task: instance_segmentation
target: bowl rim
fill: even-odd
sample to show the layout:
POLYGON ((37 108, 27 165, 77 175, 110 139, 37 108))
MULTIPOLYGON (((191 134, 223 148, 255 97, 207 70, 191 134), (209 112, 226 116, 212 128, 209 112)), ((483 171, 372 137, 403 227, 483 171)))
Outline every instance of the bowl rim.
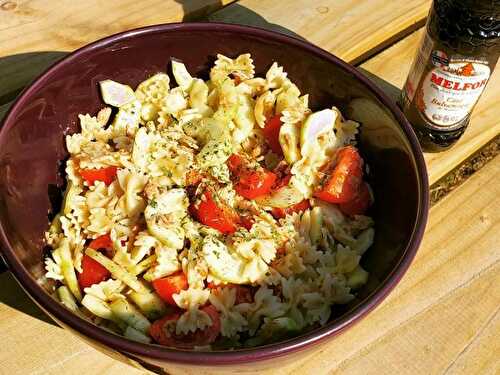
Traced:
POLYGON ((114 34, 83 46, 56 62, 42 73, 22 91, 5 115, 0 128, 0 142, 6 137, 6 129, 13 124, 13 116, 25 103, 29 95, 42 86, 52 73, 61 67, 71 63, 82 55, 116 42, 137 36, 160 33, 169 33, 178 30, 185 31, 228 32, 269 39, 275 42, 287 44, 304 50, 339 67, 353 76, 375 95, 378 100, 388 109, 397 121, 406 137, 415 160, 419 195, 417 206, 418 210, 412 234, 400 261, 382 283, 360 304, 327 325, 288 340, 259 347, 226 351, 203 352, 199 351, 188 351, 135 342, 118 335, 111 333, 68 311, 48 294, 36 281, 18 259, 7 237, 5 227, 0 221, 0 239, 3 245, 1 250, 10 270, 22 287, 35 302, 58 321, 79 333, 110 348, 126 354, 163 361, 195 365, 215 365, 242 364, 251 361, 261 361, 292 353, 323 341, 327 338, 336 336, 365 316, 383 301, 392 289, 398 284, 413 260, 423 237, 429 209, 429 191, 427 171, 420 145, 411 126, 395 103, 379 88, 353 66, 325 50, 301 39, 281 33, 255 27, 217 22, 180 22, 142 27, 114 34))

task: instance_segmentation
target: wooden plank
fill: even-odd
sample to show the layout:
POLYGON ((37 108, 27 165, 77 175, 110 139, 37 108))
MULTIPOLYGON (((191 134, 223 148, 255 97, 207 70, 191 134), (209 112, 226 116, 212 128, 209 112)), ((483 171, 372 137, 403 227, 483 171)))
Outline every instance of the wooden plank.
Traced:
POLYGON ((130 366, 114 360, 97 351, 66 331, 58 327, 28 298, 9 273, 2 273, 0 277, 0 326, 0 334, 2 341, 2 350, 0 350, 0 374, 96 374, 119 375, 125 373, 133 375, 144 373, 130 366))
MULTIPOLYGON (((497 111, 500 107, 500 69, 497 69, 494 73, 474 111, 468 129, 455 146, 445 152, 424 154, 429 174, 429 181, 432 185, 477 151, 500 133, 500 122, 497 111)), ((387 93, 393 100, 397 100, 401 89, 405 82, 409 70, 424 30, 421 29, 366 62, 359 67, 361 71, 365 73, 387 93)))
MULTIPOLYGON (((431 185, 439 180, 486 144, 497 135, 500 134, 500 121, 498 117, 498 109, 500 105, 500 69, 496 69, 485 91, 473 113, 470 125, 461 139, 451 149, 441 153, 429 153, 425 154, 429 175, 429 181, 431 185)), ((404 84, 412 61, 423 31, 419 30, 361 65, 359 69, 369 77, 387 93, 394 100, 398 100, 400 89, 404 84), (391 64, 386 63, 391 60, 391 64), (399 69, 394 69, 395 65, 399 69)), ((0 108, 0 120, 9 106, 3 104, 0 108)))
MULTIPOLYGON (((64 0, 58 3, 58 10, 53 6, 48 7, 44 0, 26 1, 5 1, 0 8, 0 104, 13 100, 23 87, 49 66, 70 51, 99 38, 127 29, 159 23, 197 19, 235 0, 195 0, 191 1, 169 0, 121 1, 118 7, 115 2, 103 2, 98 0, 80 1, 64 0)), ((246 0, 227 7, 212 16, 211 20, 250 24, 295 33, 353 62, 360 61, 421 25, 428 11, 430 0, 412 0, 401 3, 393 1, 388 4, 384 0, 343 1, 321 0, 313 3, 305 0, 288 1, 284 12, 283 3, 257 0, 246 0), (331 26, 317 27, 318 24, 331 26)))
MULTIPOLYGON (((432 372, 431 367, 444 370, 451 365, 460 354, 474 339, 474 332, 480 332, 482 327, 486 326, 500 305, 500 291, 497 287, 500 261, 500 199, 500 184, 495 183, 500 172, 500 157, 497 157, 462 185, 432 208, 429 221, 423 243, 411 267, 399 285, 384 302, 367 317, 335 340, 327 347, 299 363, 283 367, 272 373, 281 375, 294 373, 329 374, 338 372, 344 374, 383 374, 387 373, 408 374, 443 373, 438 370, 432 372), (387 364, 386 358, 398 358, 398 363, 387 364), (362 369, 356 367, 356 361, 364 362, 362 369), (462 324, 456 327, 454 320, 459 319, 462 324), (400 334, 406 339, 398 339, 400 334), (444 349, 447 344, 451 349, 444 349)), ((474 368, 489 364, 489 355, 478 349, 475 353, 484 353, 484 357, 463 357, 461 366, 474 368), (467 362, 476 360, 477 364, 467 362)))
MULTIPOLYGON (((408 374, 423 373, 439 373, 448 368, 458 372, 462 369, 496 369, 496 358, 480 343, 492 343, 495 339, 500 292, 498 287, 500 272, 500 200, 500 184, 496 184, 500 169, 500 157, 496 157, 451 194, 433 207, 423 243, 411 267, 400 284, 383 303, 367 317, 321 350, 296 363, 272 369, 267 374, 293 374, 300 373, 329 374, 388 373, 408 374)), ((0 276, 0 338, 6 348, 24 348, 15 352, 0 351, 0 368, 16 369, 21 373, 42 373, 51 365, 51 372, 80 374, 84 359, 87 373, 114 373, 124 369, 121 365, 87 347, 69 334, 54 326, 37 320, 40 316, 33 312, 33 305, 5 274, 0 276), (42 332, 36 342, 27 339, 27 332, 42 332), (32 357, 18 353, 34 353, 32 357), (54 357, 62 362, 54 363, 54 357)), ((194 373, 174 370, 172 374, 194 373)), ((481 370, 461 373, 483 373, 481 370)), ((207 375, 211 372, 196 371, 207 375)))
MULTIPOLYGON (((431 305, 419 314, 409 318, 399 326, 340 364, 331 374, 356 374, 379 373, 414 374, 442 374, 455 360, 456 356, 474 340, 477 332, 495 315, 495 310, 500 302, 500 296, 497 292, 496 298, 491 298, 491 293, 500 282, 500 261, 494 266, 481 273, 476 277, 465 287, 459 287, 441 299, 437 304, 431 305)), ((479 353, 479 357, 469 359, 482 365, 491 363, 492 353, 479 353)), ((469 372, 469 374, 485 374, 481 372, 469 372)))
POLYGON ((18 1, 0 1, 0 104, 13 99, 20 89, 52 63, 62 57, 67 52, 72 51, 92 41, 125 30, 148 25, 195 19, 203 16, 235 0, 193 0, 189 1, 171 0, 134 0, 110 1, 90 0, 84 1, 62 0, 49 4, 44 0, 18 1))
MULTIPOLYGON (((500 68, 493 73, 490 81, 473 114, 469 128, 457 144, 449 150, 441 153, 425 154, 429 175, 430 185, 436 182, 477 151, 500 133, 500 123, 497 112, 500 104, 500 68)), ((422 34, 423 30, 419 30, 361 65, 359 69, 366 74, 386 92, 389 96, 395 100, 399 97, 400 89, 403 85, 422 34), (391 61, 390 65, 386 61, 391 61)), ((50 61, 39 55, 37 63, 30 64, 31 59, 27 58, 25 62, 32 70, 25 70, 27 76, 21 76, 21 80, 36 73, 50 61)), ((0 119, 6 110, 6 106, 0 106, 0 119)), ((12 69, 16 69, 16 64, 12 64, 12 69)), ((0 58, 0 72, 2 71, 1 62, 0 58)), ((7 83, 4 87, 9 87, 7 83)), ((2 88, 0 84, 0 93, 2 88)))
MULTIPOLYGON (((497 309, 496 314, 478 334, 471 343, 457 357, 447 370, 448 374, 490 374, 492 375, 500 373, 500 363, 499 359, 500 347, 500 342, 498 335, 500 332, 500 315, 497 309), (480 361, 476 360, 479 358, 483 359, 480 361)), ((498 283, 496 287, 498 288, 498 283)))
POLYGON ((227 22, 261 27, 298 36, 303 38, 333 53, 349 62, 356 63, 375 53, 404 35, 422 25, 424 20, 427 15, 431 1, 427 0, 388 1, 380 0, 347 0, 343 1, 325 0, 290 0, 286 2, 254 0, 241 0, 237 3, 232 4, 208 16, 209 20, 227 22))

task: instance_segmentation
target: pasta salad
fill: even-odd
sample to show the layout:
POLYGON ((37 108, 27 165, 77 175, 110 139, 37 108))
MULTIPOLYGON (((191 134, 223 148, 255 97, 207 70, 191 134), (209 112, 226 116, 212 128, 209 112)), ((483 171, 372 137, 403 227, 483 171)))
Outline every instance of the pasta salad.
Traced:
POLYGON ((263 77, 256 77, 251 54, 243 54, 234 59, 218 54, 207 81, 192 76, 182 62, 172 60, 174 85, 167 73, 156 73, 135 88, 110 80, 100 81, 100 88, 105 107, 95 115, 79 115, 81 132, 65 136, 69 156, 65 166, 67 184, 61 209, 46 232, 46 241, 52 250, 45 260, 46 277, 56 281, 55 294, 65 307, 103 327, 133 340, 182 348, 206 349, 257 346, 296 335, 327 323, 336 304, 346 304, 355 298, 356 290, 367 282, 368 274, 359 264, 363 253, 371 246, 374 237, 373 220, 364 214, 374 200, 369 186, 364 180, 364 162, 355 146, 359 123, 344 119, 336 107, 314 112, 309 109, 308 94, 304 95, 275 61, 263 77))

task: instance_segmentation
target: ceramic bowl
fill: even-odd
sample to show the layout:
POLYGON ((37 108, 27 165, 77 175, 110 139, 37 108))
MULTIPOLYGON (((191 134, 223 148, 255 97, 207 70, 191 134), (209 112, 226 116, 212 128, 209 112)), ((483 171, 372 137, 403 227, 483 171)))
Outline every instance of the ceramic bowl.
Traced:
POLYGON ((216 373, 246 368, 255 370, 294 360, 330 340, 364 316, 384 299, 400 280, 412 261, 422 238, 428 211, 428 184, 425 164, 416 138, 409 124, 395 104, 378 88, 354 67, 325 51, 305 41, 265 30, 235 25, 208 23, 154 25, 105 38, 75 51, 51 67, 22 92, 5 117, 0 133, 0 231, 3 255, 12 273, 32 299, 57 322, 97 348, 121 360, 151 369, 213 368, 216 373), (218 52, 233 57, 248 51, 254 59, 257 74, 265 72, 273 61, 278 61, 303 93, 309 93, 312 110, 336 105, 345 116, 361 122, 360 148, 370 168, 370 180, 376 199, 372 214, 376 224, 375 242, 363 258, 362 265, 370 271, 370 279, 353 304, 337 309, 329 324, 289 340, 257 348, 220 352, 193 352, 137 343, 108 332, 69 312, 52 297, 43 284, 37 281, 43 273, 43 233, 47 228, 51 193, 64 182, 59 172, 61 163, 68 156, 64 144, 64 135, 78 131, 77 115, 81 113, 96 113, 103 105, 98 88, 98 81, 111 79, 134 86, 154 73, 166 71, 171 57, 182 60, 193 75, 206 78, 218 52))

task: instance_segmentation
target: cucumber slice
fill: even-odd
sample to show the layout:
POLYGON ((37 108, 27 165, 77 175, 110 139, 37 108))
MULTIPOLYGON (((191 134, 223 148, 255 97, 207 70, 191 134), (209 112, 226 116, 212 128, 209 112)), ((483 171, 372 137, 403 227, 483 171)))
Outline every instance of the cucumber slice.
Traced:
POLYGON ((148 293, 138 293, 132 290, 129 296, 131 299, 138 307, 145 316, 149 319, 154 320, 166 315, 167 309, 164 303, 157 294, 150 290, 148 293))
POLYGON ((151 343, 151 338, 137 329, 130 326, 127 326, 127 327, 124 332, 124 336, 129 339, 139 342, 149 344, 147 343, 151 343))
POLYGON ((368 280, 369 273, 360 266, 358 265, 355 269, 346 275, 347 277, 347 285, 353 289, 357 289, 364 285, 368 280))
POLYGON ((71 251, 68 239, 64 238, 61 242, 59 247, 54 250, 54 252, 58 252, 61 262, 60 266, 63 277, 67 286, 76 299, 76 300, 81 301, 82 297, 76 274, 73 263, 71 251))
POLYGON ((76 301, 73 295, 67 286, 63 285, 64 286, 60 286, 57 290, 57 295, 61 303, 70 310, 76 312, 78 311, 78 307, 76 303, 76 301))
POLYGON ((104 102, 109 105, 116 107, 121 107, 136 100, 135 94, 130 86, 119 83, 112 80, 105 80, 99 82, 102 97, 104 102))
POLYGON ((148 332, 151 324, 148 320, 142 313, 126 300, 122 299, 117 299, 109 304, 109 308, 110 308, 113 316, 124 322, 128 325, 132 327, 145 334, 148 332))
POLYGON ((321 230, 323 226, 323 215, 320 207, 314 207, 310 212, 311 218, 310 237, 313 244, 315 245, 319 243, 321 239, 322 235, 321 230))

